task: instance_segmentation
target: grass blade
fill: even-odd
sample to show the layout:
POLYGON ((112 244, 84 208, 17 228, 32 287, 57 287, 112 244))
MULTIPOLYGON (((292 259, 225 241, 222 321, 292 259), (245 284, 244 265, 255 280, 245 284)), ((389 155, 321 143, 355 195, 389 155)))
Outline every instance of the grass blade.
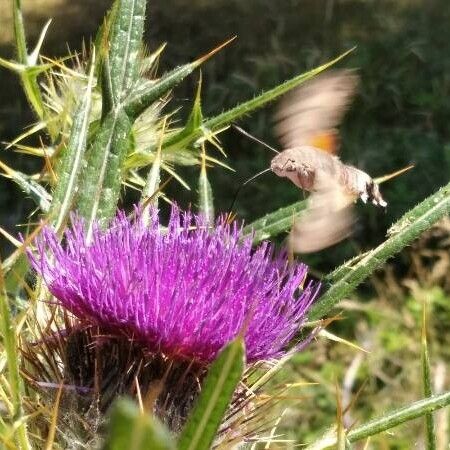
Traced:
POLYGON ((12 418, 16 425, 15 435, 21 449, 26 450, 31 449, 28 437, 25 420, 23 415, 22 398, 24 392, 19 370, 19 365, 20 359, 18 351, 18 342, 14 325, 11 316, 8 302, 8 298, 5 287, 2 269, 0 265, 0 333, 6 355, 8 371, 8 381, 11 394, 12 412, 12 418))
MULTIPOLYGON (((422 323, 421 342, 421 357, 422 373, 423 391, 425 397, 432 397, 433 394, 431 384, 430 365, 427 341, 427 334, 426 303, 424 300, 423 305, 422 323)), ((429 450, 436 450, 436 442, 435 425, 433 415, 430 411, 425 414, 426 440, 426 448, 429 450)))
POLYGON ((242 338, 238 338, 225 347, 217 359, 212 365, 203 386, 201 394, 187 423, 181 434, 178 445, 178 450, 206 450, 210 448, 236 387, 242 376, 244 365, 244 348, 242 338))
POLYGON ((368 253, 352 266, 347 265, 345 270, 338 268, 327 277, 329 282, 331 279, 333 283, 312 308, 309 316, 309 320, 318 320, 328 313, 338 302, 348 295, 364 280, 368 277, 382 264, 412 242, 424 231, 428 229, 441 218, 450 213, 450 182, 408 212, 391 228, 390 237, 379 246, 368 253), (339 279, 334 275, 339 272, 339 279))

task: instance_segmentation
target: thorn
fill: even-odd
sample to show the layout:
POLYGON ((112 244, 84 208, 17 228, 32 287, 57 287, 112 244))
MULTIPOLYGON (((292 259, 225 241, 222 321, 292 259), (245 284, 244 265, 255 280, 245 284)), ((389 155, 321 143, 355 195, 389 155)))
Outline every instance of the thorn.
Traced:
POLYGON ((226 46, 237 38, 237 36, 233 36, 233 37, 229 39, 212 50, 203 56, 194 61, 193 64, 194 66, 198 66, 200 65, 215 54, 219 52, 221 50, 226 46))
POLYGON ((11 243, 17 248, 19 248, 22 244, 22 242, 18 240, 1 227, 0 228, 0 234, 2 235, 11 243))
POLYGON ((34 50, 33 51, 28 57, 28 64, 32 66, 34 66, 37 64, 40 51, 47 32, 50 25, 52 21, 50 18, 44 26, 41 32, 37 43, 34 50))
POLYGON ((16 172, 0 160, 0 168, 3 169, 5 175, 11 178, 13 178, 15 173, 16 172))

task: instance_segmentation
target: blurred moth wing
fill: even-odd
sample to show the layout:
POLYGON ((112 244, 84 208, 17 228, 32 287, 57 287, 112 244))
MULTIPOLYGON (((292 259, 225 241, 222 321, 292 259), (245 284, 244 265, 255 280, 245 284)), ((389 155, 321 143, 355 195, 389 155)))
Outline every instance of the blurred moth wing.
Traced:
POLYGON ((308 208, 302 214, 299 219, 295 221, 288 239, 288 246, 291 251, 297 253, 306 253, 315 252, 335 244, 351 234, 355 220, 352 205, 354 201, 354 197, 344 192, 340 187, 336 180, 327 176, 324 172, 318 171, 316 174, 316 179, 317 189, 310 195, 308 208))
POLYGON ((331 153, 336 153, 339 143, 337 127, 340 123, 354 96, 359 83, 359 78, 354 70, 334 70, 318 76, 302 85, 293 91, 281 101, 274 118, 276 123, 275 132, 283 148, 287 149, 305 145, 309 145, 331 153))
POLYGON ((334 244, 350 235, 354 221, 352 203, 359 197, 366 203, 369 199, 374 205, 387 206, 380 193, 378 186, 368 174, 352 166, 342 163, 339 158, 333 155, 337 148, 337 128, 355 92, 358 82, 358 78, 354 71, 340 70, 317 77, 305 85, 300 86, 288 97, 280 103, 279 109, 275 116, 276 123, 275 130, 285 149, 271 160, 271 170, 279 176, 288 178, 298 187, 312 193, 307 209, 293 227, 290 238, 290 244, 293 251, 303 253, 316 251, 334 244))

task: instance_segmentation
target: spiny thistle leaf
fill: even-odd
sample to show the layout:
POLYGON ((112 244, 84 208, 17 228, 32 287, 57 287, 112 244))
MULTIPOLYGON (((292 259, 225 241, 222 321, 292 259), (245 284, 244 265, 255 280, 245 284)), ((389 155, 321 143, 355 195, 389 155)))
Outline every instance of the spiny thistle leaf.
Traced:
POLYGON ((148 80, 135 88, 125 100, 124 105, 125 110, 131 119, 135 119, 148 107, 167 93, 204 62, 220 50, 235 38, 232 38, 193 62, 176 68, 161 77, 158 81, 148 80))
POLYGON ((163 149, 178 146, 185 147, 194 142, 201 137, 204 132, 203 129, 215 131, 228 126, 233 122, 273 101, 290 90, 306 81, 339 61, 350 53, 354 49, 351 49, 328 63, 321 66, 306 73, 297 76, 265 92, 246 102, 240 104, 233 108, 203 122, 202 127, 196 129, 190 135, 184 128, 179 132, 168 137, 163 146, 163 149))
POLYGON ((88 231, 92 229, 92 225, 97 218, 104 227, 114 214, 119 196, 122 180, 122 168, 130 143, 131 124, 126 114, 121 109, 109 113, 103 122, 95 141, 89 151, 85 168, 81 177, 81 183, 82 189, 77 204, 77 208, 82 216, 86 219, 88 231))
POLYGON ((355 264, 351 266, 346 265, 345 270, 337 269, 327 276, 327 280, 332 280, 333 284, 329 288, 314 305, 309 316, 310 320, 316 320, 321 318, 325 315, 341 300, 352 292, 359 284, 373 273, 384 262, 408 245, 422 233, 443 217, 450 213, 450 182, 405 214, 390 230, 390 237, 379 246, 368 253, 355 264), (339 278, 335 277, 338 272, 339 278))
POLYGON ((109 59, 108 67, 110 71, 108 77, 111 82, 112 105, 115 107, 120 103, 130 89, 134 86, 139 74, 139 56, 144 28, 146 0, 117 0, 117 9, 115 9, 111 29, 109 59))
POLYGON ((234 391, 242 376, 244 368, 244 348, 242 338, 239 337, 225 347, 211 367, 203 386, 201 394, 187 423, 181 434, 178 444, 178 450, 206 450, 210 448, 227 408, 231 401, 234 391))
POLYGON ((66 148, 57 171, 58 182, 54 191, 52 204, 50 214, 51 219, 54 220, 54 225, 58 230, 62 227, 72 206, 73 199, 78 187, 78 179, 80 172, 87 143, 87 139, 89 128, 89 120, 91 108, 92 89, 95 63, 95 51, 92 57, 90 73, 86 91, 77 108, 74 117, 68 144, 66 148))
POLYGON ((116 403, 111 412, 107 438, 102 450, 120 450, 124 449, 135 450, 175 450, 175 444, 168 430, 160 423, 148 413, 139 410, 135 404, 130 400, 126 399, 121 399, 116 403))

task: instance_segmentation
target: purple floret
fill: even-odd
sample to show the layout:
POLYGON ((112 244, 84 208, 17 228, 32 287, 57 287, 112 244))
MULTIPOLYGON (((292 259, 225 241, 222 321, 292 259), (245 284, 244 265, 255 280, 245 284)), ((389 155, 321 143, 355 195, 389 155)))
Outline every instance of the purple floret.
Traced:
POLYGON ((150 223, 146 225, 140 213, 133 221, 121 212, 107 230, 94 229, 91 241, 87 244, 82 220, 74 218, 72 227, 66 231, 62 245, 50 227, 45 227, 36 243, 37 252, 30 257, 33 266, 42 277, 51 292, 61 304, 80 319, 140 341, 151 351, 175 357, 198 359, 202 361, 212 361, 221 348, 241 332, 245 335, 247 362, 283 357, 306 318, 306 314, 318 291, 318 285, 308 284, 303 290, 299 288, 304 282, 308 267, 299 263, 288 264, 284 254, 275 255, 269 244, 265 243, 254 249, 251 236, 242 238, 242 230, 236 223, 228 224, 224 218, 218 220, 214 227, 208 227, 204 219, 189 212, 182 213, 174 206, 167 229, 160 228, 157 210, 151 210, 150 223))

